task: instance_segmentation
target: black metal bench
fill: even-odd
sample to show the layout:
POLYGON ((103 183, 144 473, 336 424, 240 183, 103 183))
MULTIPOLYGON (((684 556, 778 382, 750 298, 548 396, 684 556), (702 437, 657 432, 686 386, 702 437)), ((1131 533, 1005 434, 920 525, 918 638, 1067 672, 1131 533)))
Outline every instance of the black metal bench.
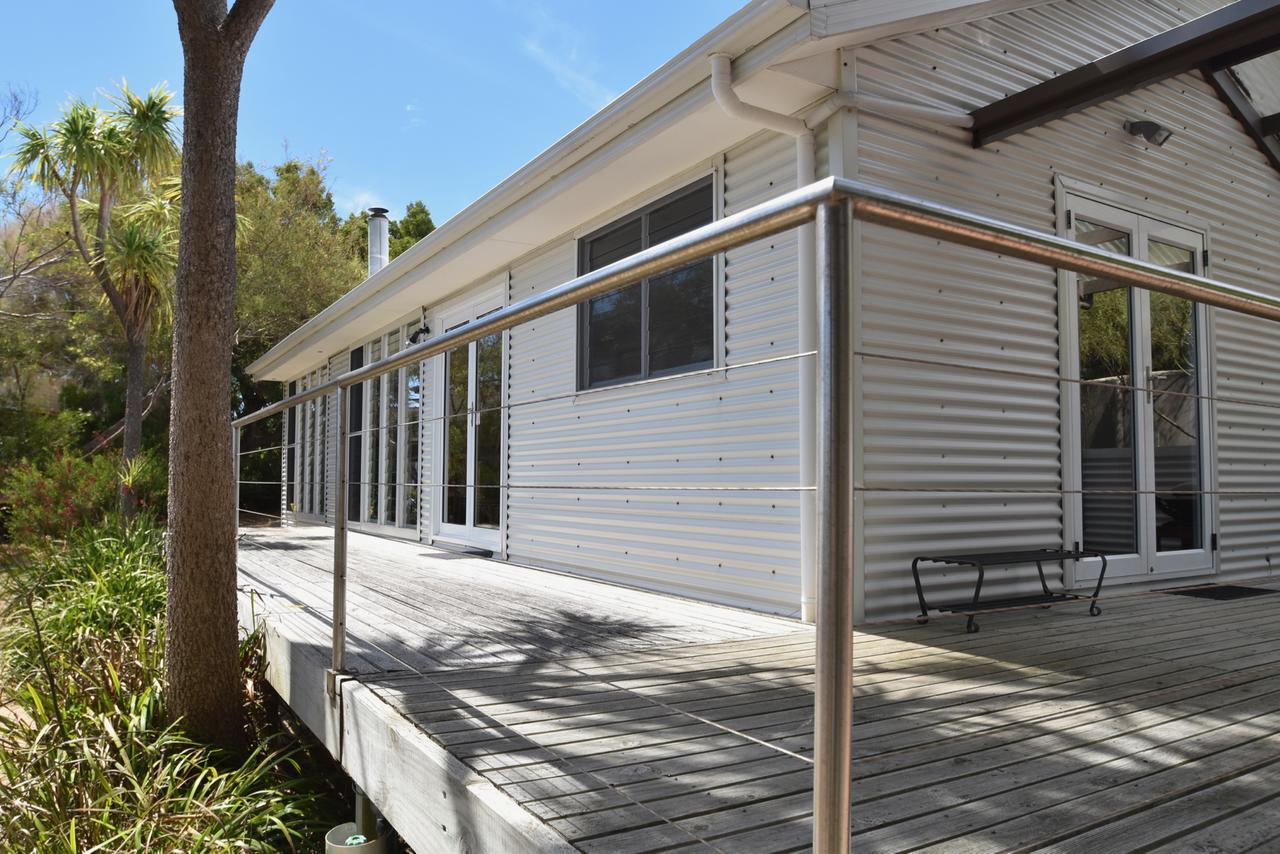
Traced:
POLYGON ((920 564, 929 564, 973 567, 978 571, 973 599, 969 602, 944 605, 933 609, 941 613, 959 613, 967 615, 966 631, 970 633, 979 631, 975 616, 982 612, 1038 606, 1046 608, 1058 603, 1083 599, 1091 600, 1089 614, 1096 617, 1102 611, 1097 603, 1107 567, 1107 557, 1102 553, 1084 550, 1039 549, 1018 551, 918 557, 912 562, 912 572, 921 613, 916 619, 921 625, 928 622, 930 608, 926 601, 920 577, 920 564), (1039 595, 980 601, 986 568, 1032 564, 1037 566, 1043 594, 1039 595), (1099 557, 1102 563, 1095 589, 1091 595, 1051 591, 1044 574, 1043 563, 1099 557))

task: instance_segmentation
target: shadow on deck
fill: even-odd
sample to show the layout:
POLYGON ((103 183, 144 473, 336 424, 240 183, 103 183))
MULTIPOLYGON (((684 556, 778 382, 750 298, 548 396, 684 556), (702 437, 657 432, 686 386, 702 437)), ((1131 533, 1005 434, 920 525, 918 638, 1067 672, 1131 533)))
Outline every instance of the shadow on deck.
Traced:
MULTIPOLYGON (((469 557, 447 556, 423 546, 352 535, 349 581, 350 650, 360 674, 344 684, 340 705, 325 700, 322 675, 329 649, 329 532, 304 528, 252 533, 241 544, 241 584, 269 628, 272 679, 413 844, 479 850, 659 851, 668 849, 779 852, 807 848, 810 833, 813 649, 812 631, 798 623, 469 557)), ((857 851, 988 851, 1269 850, 1280 842, 1280 595, 1224 602, 1151 594, 1108 600, 1102 616, 1090 619, 1084 606, 986 615, 980 635, 965 635, 961 618, 866 629, 855 634, 854 845, 857 851)))

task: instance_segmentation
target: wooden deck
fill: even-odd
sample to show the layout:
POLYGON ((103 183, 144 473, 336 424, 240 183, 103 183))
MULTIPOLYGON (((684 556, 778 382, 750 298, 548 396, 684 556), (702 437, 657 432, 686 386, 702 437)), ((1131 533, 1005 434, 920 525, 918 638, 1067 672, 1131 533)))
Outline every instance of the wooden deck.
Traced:
MULTIPOLYGON (((807 849, 810 835, 813 633, 798 623, 353 534, 348 619, 360 674, 344 687, 344 697, 363 698, 393 736, 358 729, 372 712, 345 706, 335 751, 418 850, 576 850, 606 854, 653 851, 781 852, 807 849), (460 791, 435 790, 401 739, 420 739, 421 756, 443 754, 460 791), (501 842, 487 842, 503 823, 517 829, 501 842)), ((1095 619, 1082 606, 984 615, 981 634, 965 635, 962 618, 871 628, 855 634, 854 847, 856 851, 1280 851, 1280 594, 1224 602, 1158 593, 1112 598, 1095 619)), ((328 650, 329 534, 320 528, 248 533, 242 545, 242 589, 256 591, 255 612, 297 648, 328 650)), ((314 666, 303 683, 278 675, 296 708, 324 700, 314 666)), ((276 653, 272 662, 296 676, 300 666, 276 653)))

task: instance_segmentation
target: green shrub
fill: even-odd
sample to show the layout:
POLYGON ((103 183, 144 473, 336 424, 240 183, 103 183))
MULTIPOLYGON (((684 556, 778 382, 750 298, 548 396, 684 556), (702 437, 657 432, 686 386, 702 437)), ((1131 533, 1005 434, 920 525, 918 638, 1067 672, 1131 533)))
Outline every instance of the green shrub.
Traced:
POLYGON ((115 528, 74 530, 64 545, 11 567, 9 597, 19 610, 11 621, 8 637, 9 669, 15 678, 29 683, 39 674, 41 653, 55 655, 67 663, 58 670, 67 683, 68 703, 81 703, 96 688, 96 679, 81 687, 79 676, 92 663, 104 672, 114 670, 119 694, 143 690, 160 672, 159 640, 162 636, 165 601, 165 572, 161 531, 145 520, 115 528))
POLYGON ((328 776, 311 770, 328 757, 272 701, 262 682, 260 638, 247 638, 242 647, 254 751, 239 757, 190 741, 178 722, 165 721, 162 697, 165 580, 161 530, 144 517, 132 523, 73 531, 67 540, 24 550, 8 569, 0 599, 8 601, 3 638, 5 676, 1 684, 20 712, 0 719, 0 851, 120 851, 293 850, 318 839, 328 818, 339 813, 328 776))
POLYGON ((74 450, 87 418, 85 413, 73 410, 50 413, 28 409, 0 406, 0 471, 23 461, 41 460, 74 450))
POLYGON ((24 699, 30 718, 0 723, 0 802, 8 805, 0 831, 0 845, 4 850, 49 852, 118 851, 294 850, 298 843, 321 832, 314 810, 318 796, 298 785, 301 772, 296 749, 283 746, 280 736, 261 744, 246 757, 240 759, 190 741, 176 725, 162 726, 158 684, 102 710, 86 710, 66 717, 66 732, 53 711, 58 701, 31 684, 24 699))
POLYGON ((166 492, 166 473, 164 464, 149 453, 144 453, 128 464, 122 464, 116 455, 96 454, 86 458, 65 454, 43 462, 19 464, 10 470, 1 492, 10 506, 7 527, 10 539, 16 543, 29 545, 48 539, 64 539, 77 529, 100 524, 114 516, 119 508, 120 487, 122 482, 136 494, 141 513, 162 510, 166 492))

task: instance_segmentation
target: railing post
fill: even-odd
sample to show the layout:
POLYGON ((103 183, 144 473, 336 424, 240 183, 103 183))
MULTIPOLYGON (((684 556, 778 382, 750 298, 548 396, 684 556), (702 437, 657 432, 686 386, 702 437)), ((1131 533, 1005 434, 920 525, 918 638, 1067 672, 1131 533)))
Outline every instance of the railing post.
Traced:
POLYGON ((331 667, 326 673, 326 692, 331 698, 337 695, 337 679, 345 670, 346 599, 347 541, 347 438, 348 421, 347 404, 348 396, 346 387, 338 386, 334 392, 334 410, 336 422, 336 461, 334 511, 332 642, 332 654, 331 667))
POLYGON ((241 470, 240 455, 241 427, 231 426, 231 444, 233 476, 234 502, 234 508, 237 530, 240 524, 240 489, 241 481, 240 474, 241 470))
POLYGON ((852 333, 850 319, 852 275, 849 248, 849 201, 829 201, 818 207, 816 218, 816 250, 818 270, 818 425, 816 506, 818 520, 814 767, 814 849, 817 854, 848 852, 850 841, 853 585, 852 333))

